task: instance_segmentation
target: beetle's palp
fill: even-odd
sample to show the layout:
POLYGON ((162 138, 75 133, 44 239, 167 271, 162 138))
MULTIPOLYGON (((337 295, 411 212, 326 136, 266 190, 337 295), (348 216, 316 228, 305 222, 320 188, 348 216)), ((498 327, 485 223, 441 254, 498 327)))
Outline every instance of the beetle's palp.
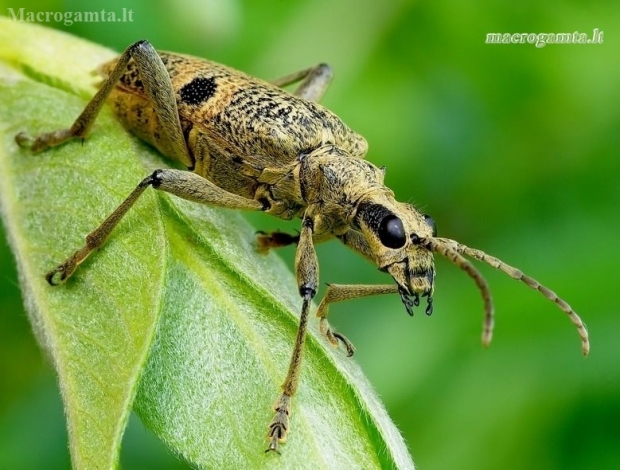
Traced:
POLYGON ((430 249, 443 255, 461 267, 458 263, 437 249, 433 249, 433 245, 444 248, 447 253, 451 251, 468 256, 485 263, 503 272, 514 279, 521 281, 531 288, 540 292, 543 296, 557 305, 570 319, 577 329, 582 343, 582 352, 584 356, 588 355, 590 349, 588 333, 585 325, 579 316, 566 301, 561 298, 554 292, 523 272, 480 250, 471 248, 453 240, 444 238, 434 238, 429 245, 430 249))
POLYGON ((440 254, 464 271, 475 281, 483 297, 485 309, 485 314, 483 322, 482 343, 484 347, 489 347, 492 338, 494 323, 494 308, 489 287, 486 281, 479 271, 455 248, 453 240, 433 237, 421 241, 422 245, 427 247, 431 251, 440 254))

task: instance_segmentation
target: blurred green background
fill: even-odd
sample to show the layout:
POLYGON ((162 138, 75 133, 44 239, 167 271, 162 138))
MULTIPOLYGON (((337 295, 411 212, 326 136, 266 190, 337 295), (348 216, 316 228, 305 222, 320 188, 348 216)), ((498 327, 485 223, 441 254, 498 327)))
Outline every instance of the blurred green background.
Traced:
MULTIPOLYGON (((387 183, 401 200, 413 202, 435 218, 441 234, 485 250, 533 275, 565 297, 587 322, 593 343, 591 357, 582 359, 577 334, 565 315, 536 293, 489 268, 481 267, 492 287, 497 311, 497 329, 492 347, 485 352, 479 344, 482 303, 473 282, 447 262, 439 259, 434 316, 408 318, 397 296, 349 302, 333 307, 331 322, 358 346, 356 356, 407 440, 416 463, 421 469, 611 469, 620 466, 620 304, 611 290, 616 287, 620 257, 616 248, 620 223, 620 90, 619 3, 565 1, 506 3, 488 1, 454 2, 339 0, 271 1, 229 0, 107 1, 23 1, 16 3, 0 0, 0 14, 8 15, 8 8, 30 11, 133 11, 132 23, 48 24, 121 51, 131 42, 146 37, 158 48, 211 58, 264 78, 275 78, 323 61, 332 64, 336 77, 323 102, 370 142, 369 160, 387 167, 387 183), (594 28, 604 31, 603 45, 485 45, 486 33, 584 32, 591 35, 594 28)), ((0 262, 0 469, 69 468, 62 408, 53 372, 35 343, 21 303, 13 259, 2 236, 0 262)), ((318 247, 322 282, 390 282, 373 267, 335 242, 318 247)), ((184 468, 133 418, 127 431, 121 459, 123 468, 184 468)), ((250 219, 258 229, 292 229, 297 226, 259 215, 250 219)), ((292 261, 293 249, 284 249, 281 255, 292 261)))

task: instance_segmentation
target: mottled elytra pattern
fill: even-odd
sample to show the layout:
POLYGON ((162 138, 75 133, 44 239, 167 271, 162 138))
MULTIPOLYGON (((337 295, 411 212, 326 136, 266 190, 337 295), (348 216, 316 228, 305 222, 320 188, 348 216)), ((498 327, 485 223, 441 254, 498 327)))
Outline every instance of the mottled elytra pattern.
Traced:
POLYGON ((466 256, 485 262, 536 290, 566 313, 579 332, 584 356, 589 352, 589 336, 581 319, 567 303, 531 277, 493 257, 446 238, 438 238, 433 220, 410 204, 399 202, 384 184, 384 170, 363 159, 367 149, 366 141, 328 110, 315 102, 323 93, 332 74, 324 64, 277 80, 279 86, 300 82, 296 93, 289 93, 279 87, 217 63, 188 56, 155 51, 146 40, 131 45, 123 55, 99 68, 104 80, 102 87, 71 127, 32 138, 19 133, 17 142, 36 151, 87 135, 104 101, 108 101, 126 127, 170 158, 187 166, 190 171, 161 169, 146 177, 101 225, 87 235, 87 243, 46 276, 52 286, 67 280, 84 259, 103 244, 114 228, 148 186, 192 201, 232 209, 263 211, 284 219, 301 218, 303 222, 298 236, 259 233, 258 245, 263 251, 296 243, 295 271, 302 304, 300 323, 289 367, 268 433, 270 450, 276 451, 288 433, 292 397, 297 390, 309 310, 318 285, 318 262, 314 245, 335 238, 393 277, 390 285, 330 285, 319 307, 320 331, 332 345, 343 344, 350 356, 355 347, 345 336, 332 330, 326 322, 330 303, 373 295, 398 293, 408 314, 426 297, 426 314, 432 314, 435 273, 433 254, 447 258, 471 277, 482 294, 484 304, 483 345, 490 344, 494 321, 493 305, 488 284, 466 256))

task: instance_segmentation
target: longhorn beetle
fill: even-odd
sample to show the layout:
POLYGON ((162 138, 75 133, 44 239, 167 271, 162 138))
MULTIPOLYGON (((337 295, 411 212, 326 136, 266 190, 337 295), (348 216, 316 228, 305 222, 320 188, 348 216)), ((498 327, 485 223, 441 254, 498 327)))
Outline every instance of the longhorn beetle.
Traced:
POLYGON ((432 314, 435 272, 433 254, 442 255, 473 278, 484 299, 483 345, 488 346, 492 336, 494 316, 490 290, 484 278, 465 256, 484 262, 535 289, 566 313, 579 332, 584 356, 590 351, 587 329, 580 318, 564 300, 529 276, 491 256, 450 239, 437 237, 433 219, 409 204, 397 201, 392 191, 384 185, 384 171, 365 160, 367 141, 345 125, 337 116, 318 104, 331 79, 331 70, 325 63, 268 83, 222 65, 189 56, 156 51, 147 40, 130 45, 121 56, 101 66, 102 86, 70 128, 30 137, 22 132, 15 137, 19 144, 37 152, 73 139, 86 137, 106 100, 127 128, 167 156, 186 166, 188 170, 158 169, 144 179, 101 225, 87 235, 85 245, 45 276, 51 286, 64 282, 93 251, 102 246, 116 225, 149 186, 192 201, 232 209, 262 211, 284 219, 301 218, 301 230, 295 237, 281 232, 258 233, 258 247, 263 251, 296 243, 295 271, 302 305, 298 332, 290 364, 268 431, 268 451, 276 451, 288 432, 291 400, 297 389, 310 305, 318 287, 318 264, 314 244, 335 238, 391 275, 394 283, 386 285, 329 285, 317 311, 321 332, 334 347, 342 343, 350 357, 355 350, 350 340, 328 326, 327 316, 330 303, 379 294, 398 294, 409 316, 425 297, 425 314, 432 314), (280 88, 295 83, 299 84, 292 94, 280 88))

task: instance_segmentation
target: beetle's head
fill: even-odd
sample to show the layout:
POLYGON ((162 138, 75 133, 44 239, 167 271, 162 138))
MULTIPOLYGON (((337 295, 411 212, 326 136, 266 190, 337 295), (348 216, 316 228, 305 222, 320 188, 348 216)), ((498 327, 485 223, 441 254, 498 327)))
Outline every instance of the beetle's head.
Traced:
POLYGON ((423 214, 409 204, 400 203, 390 198, 382 202, 369 201, 359 203, 354 222, 362 234, 370 250, 369 255, 381 270, 389 273, 396 282, 401 299, 409 314, 413 314, 413 307, 419 305, 421 296, 427 298, 426 314, 432 314, 432 296, 434 288, 435 271, 432 252, 421 241, 435 238, 436 230, 433 218, 423 214))
POLYGON ((567 314, 577 329, 581 338, 583 355, 587 355, 589 351, 588 333, 582 321, 570 306, 553 292, 519 270, 480 250, 469 247, 450 239, 436 237, 436 229, 433 219, 419 211, 411 205, 395 201, 392 196, 384 193, 375 197, 359 202, 354 218, 355 229, 362 234, 363 242, 356 244, 352 241, 351 246, 372 259, 382 271, 388 272, 396 282, 401 299, 408 313, 413 314, 412 308, 419 305, 421 296, 427 298, 426 314, 432 314, 435 271, 433 257, 434 252, 441 255, 467 273, 476 283, 482 295, 485 306, 482 341, 485 346, 490 344, 493 328, 493 307, 490 291, 484 278, 465 256, 481 261, 528 285, 556 304, 559 308, 567 314))

